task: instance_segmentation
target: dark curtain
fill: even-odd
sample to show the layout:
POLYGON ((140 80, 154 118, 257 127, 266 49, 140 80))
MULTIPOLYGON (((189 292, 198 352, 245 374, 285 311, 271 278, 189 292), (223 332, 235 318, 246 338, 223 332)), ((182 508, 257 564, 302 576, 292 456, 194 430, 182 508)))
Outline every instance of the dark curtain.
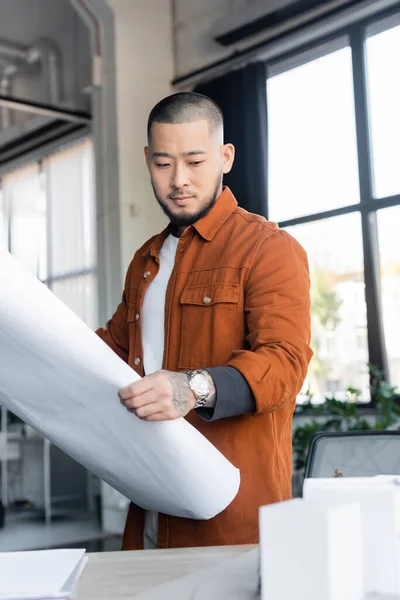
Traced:
POLYGON ((231 72, 217 79, 199 85, 194 91, 208 96, 219 104, 224 114, 225 130, 225 142, 233 143, 236 149, 236 156, 232 172, 225 176, 224 182, 233 192, 240 206, 247 210, 267 217, 267 109, 266 86, 266 72, 264 63, 253 63, 242 69, 231 72))

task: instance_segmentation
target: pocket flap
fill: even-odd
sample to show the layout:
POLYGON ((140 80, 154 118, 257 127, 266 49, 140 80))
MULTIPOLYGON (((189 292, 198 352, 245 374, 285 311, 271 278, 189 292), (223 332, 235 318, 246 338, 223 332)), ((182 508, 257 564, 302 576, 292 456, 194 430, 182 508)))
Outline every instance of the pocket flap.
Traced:
POLYGON ((217 303, 237 303, 239 299, 239 284, 234 284, 222 283, 220 284, 197 285, 186 287, 183 291, 180 300, 181 304, 196 305, 207 307, 217 303))

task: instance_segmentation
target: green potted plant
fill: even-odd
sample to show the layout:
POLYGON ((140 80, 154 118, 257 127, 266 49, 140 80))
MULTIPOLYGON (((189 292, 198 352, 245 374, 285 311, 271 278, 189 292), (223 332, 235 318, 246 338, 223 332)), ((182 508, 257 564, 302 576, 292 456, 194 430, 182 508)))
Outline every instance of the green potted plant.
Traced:
POLYGON ((293 437, 293 443, 295 475, 297 479, 297 487, 301 485, 309 447, 311 441, 318 433, 327 431, 384 430, 393 425, 400 419, 399 390, 385 381, 384 374, 375 365, 369 365, 371 380, 371 396, 374 401, 375 413, 371 419, 367 419, 360 403, 360 391, 352 387, 346 388, 346 401, 340 401, 333 398, 326 398, 324 403, 316 405, 312 403, 312 396, 308 393, 309 401, 296 407, 295 415, 305 415, 312 420, 302 425, 296 426, 293 437))

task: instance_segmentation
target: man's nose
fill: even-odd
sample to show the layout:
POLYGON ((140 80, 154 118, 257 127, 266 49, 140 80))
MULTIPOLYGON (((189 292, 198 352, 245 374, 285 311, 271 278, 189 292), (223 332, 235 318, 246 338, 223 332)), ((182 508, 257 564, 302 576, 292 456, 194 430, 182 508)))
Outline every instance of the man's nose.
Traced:
POLYGON ((171 183, 173 188, 178 189, 180 189, 188 185, 188 172, 186 167, 182 165, 177 165, 174 170, 173 175, 172 181, 171 183))

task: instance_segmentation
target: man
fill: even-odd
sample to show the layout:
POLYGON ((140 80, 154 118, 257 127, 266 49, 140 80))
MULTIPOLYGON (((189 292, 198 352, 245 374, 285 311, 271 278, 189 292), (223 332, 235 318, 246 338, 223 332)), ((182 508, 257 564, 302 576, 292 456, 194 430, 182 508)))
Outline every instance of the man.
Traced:
POLYGON ((207 97, 192 93, 178 93, 164 99, 152 109, 148 122, 148 145, 145 149, 145 157, 156 199, 170 220, 169 228, 148 241, 135 255, 127 273, 122 301, 106 328, 98 331, 103 340, 143 378, 120 391, 121 402, 140 419, 151 421, 185 418, 217 447, 241 472, 241 485, 237 497, 223 513, 208 521, 198 521, 145 512, 134 504, 130 507, 124 534, 123 549, 256 543, 258 539, 258 509, 262 505, 291 498, 291 448, 292 418, 296 395, 301 388, 312 352, 309 347, 310 325, 309 277, 306 253, 291 236, 263 218, 239 208, 230 190, 222 187, 222 177, 232 169, 235 148, 223 141, 223 118, 219 107, 207 97))

